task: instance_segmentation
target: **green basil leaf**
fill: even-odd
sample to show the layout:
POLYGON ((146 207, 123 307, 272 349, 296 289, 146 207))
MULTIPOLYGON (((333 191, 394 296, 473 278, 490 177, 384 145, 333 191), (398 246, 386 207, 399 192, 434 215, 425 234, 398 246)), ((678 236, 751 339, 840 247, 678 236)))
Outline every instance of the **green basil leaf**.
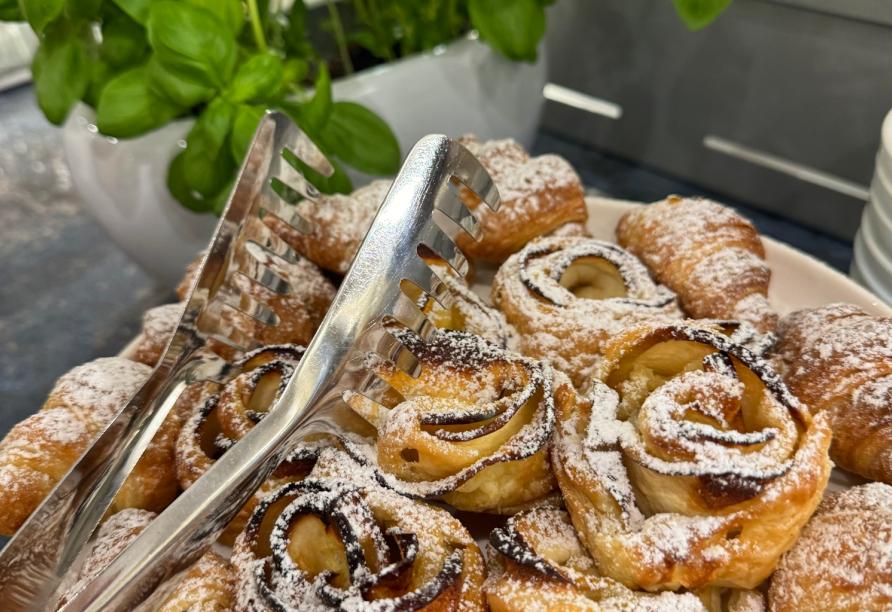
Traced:
POLYGON ((315 90, 313 96, 309 101, 290 104, 287 110, 302 129, 314 138, 321 132, 327 122, 333 105, 330 76, 326 64, 320 64, 319 72, 315 81, 315 90))
POLYGON ((702 29, 708 25, 731 4, 731 0, 674 0, 674 5, 677 13, 689 29, 694 30, 702 29))
POLYGON ((19 4, 18 0, 0 0, 0 21, 25 21, 25 16, 19 4))
POLYGON ((235 102, 242 102, 272 97, 277 94, 282 85, 284 76, 284 68, 282 60, 278 56, 268 53, 261 53, 248 58, 238 69, 228 91, 228 97, 235 102))
POLYGON ((313 47, 309 38, 307 24, 307 16, 308 12, 304 0, 295 0, 289 12, 288 19, 288 25, 283 34, 285 46, 289 56, 295 56, 304 58, 309 57, 313 54, 313 47))
POLYGON ((229 200, 230 195, 234 188, 235 184, 235 178, 233 177, 218 193, 218 194, 211 199, 212 210, 216 216, 221 216, 229 200))
POLYGON ((239 0, 186 0, 192 5, 206 10, 214 14, 230 31, 233 35, 237 35, 241 30, 245 22, 245 15, 243 3, 239 0))
POLYGON ((19 0, 21 10, 32 28, 37 32, 42 32, 48 24, 60 15, 65 5, 65 0, 19 0))
POLYGON ((535 61, 537 54, 537 47, 545 32, 545 10, 538 0, 469 0, 468 7, 471 22, 485 40, 498 51, 512 60, 535 61))
POLYGON ((217 16, 207 10, 186 3, 169 0, 161 0, 151 4, 149 13, 148 28, 149 41, 159 62, 170 72, 183 79, 199 85, 221 89, 230 78, 236 62, 237 52, 234 37, 217 16))
POLYGON ((286 85, 299 83, 306 77, 309 71, 309 63, 305 60, 301 58, 292 58, 285 61, 283 73, 283 83, 286 85))
POLYGON ((235 115, 236 107, 223 98, 215 98, 202 113, 186 138, 187 145, 185 151, 180 154, 183 175, 182 179, 196 198, 213 199, 231 178, 236 168, 236 164, 227 143, 235 115))
POLYGON ((235 160, 240 164, 243 160, 246 153, 256 131, 260 121, 265 113, 265 108, 257 106, 240 105, 237 110, 230 139, 231 152, 235 160))
POLYGON ((129 67, 143 62, 149 50, 147 42, 145 29, 137 22, 128 15, 122 11, 115 9, 107 12, 102 21, 102 44, 100 48, 100 57, 112 67, 129 67))
POLYGON ((49 28, 36 53, 32 66, 32 71, 38 104, 50 122, 59 125, 66 119, 73 105, 85 95, 91 79, 91 71, 88 53, 88 44, 85 37, 69 30, 64 23, 49 28))
POLYGON ((170 102, 179 107, 185 109, 210 100, 214 94, 214 90, 181 77, 174 73, 169 71, 158 61, 156 57, 152 56, 147 63, 149 85, 155 95, 170 102))
POLYGON ((141 66, 126 71, 110 80, 102 90, 96 110, 97 126, 102 133, 111 136, 122 138, 134 137, 162 126, 178 115, 178 109, 168 102, 155 96, 149 87, 147 67, 141 66))
POLYGON ((187 138, 187 143, 191 144, 200 142, 200 146, 204 154, 214 156, 218 155, 226 140, 231 130, 236 113, 236 106, 227 100, 218 97, 213 100, 201 114, 187 138))
POLYGON ((90 77, 90 81, 87 90, 82 99, 89 105, 94 108, 98 105, 98 101, 105 86, 119 71, 111 66, 101 58, 91 62, 90 77))
POLYGON ((70 17, 76 19, 93 19, 98 17, 103 0, 67 0, 65 10, 66 14, 70 17))
POLYGON ((187 166, 185 152, 184 151, 175 156, 168 169, 167 180, 167 187, 171 194, 185 207, 196 212, 208 212, 213 210, 214 201, 210 198, 206 198, 192 188, 187 181, 187 166))
POLYGON ((347 164, 365 173, 380 175, 395 173, 399 168, 401 158, 399 144, 393 132, 382 118, 364 106, 351 102, 335 102, 324 129, 319 135, 319 139, 326 151, 336 156, 347 164))
POLYGON ((341 164, 335 159, 329 159, 334 169, 332 175, 327 177, 317 172, 297 159, 297 166, 306 178, 323 193, 331 194, 336 193, 350 194, 353 190, 352 182, 341 164))
POLYGON ((145 27, 147 23, 149 15, 149 10, 152 0, 113 0, 113 2, 133 19, 145 27))

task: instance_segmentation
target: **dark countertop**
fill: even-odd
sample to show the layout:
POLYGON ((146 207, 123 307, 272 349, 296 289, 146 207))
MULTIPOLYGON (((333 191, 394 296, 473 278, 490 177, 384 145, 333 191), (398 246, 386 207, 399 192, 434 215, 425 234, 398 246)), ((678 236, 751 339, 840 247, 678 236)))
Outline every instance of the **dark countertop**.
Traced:
MULTIPOLYGON (((139 331, 143 311, 152 306, 175 300, 172 288, 159 286, 136 266, 107 238, 100 227, 80 209, 62 153, 61 131, 47 123, 34 104, 30 86, 0 93, 0 398, 0 435, 40 406, 55 380, 67 370, 97 357, 117 354, 139 331)), ((653 202, 669 194, 719 196, 624 160, 587 149, 565 139, 542 132, 535 143, 534 153, 553 152, 564 156, 577 168, 586 184, 611 197, 653 202)), ((791 244, 842 271, 848 271, 852 245, 725 199, 752 219, 763 233, 791 244)))

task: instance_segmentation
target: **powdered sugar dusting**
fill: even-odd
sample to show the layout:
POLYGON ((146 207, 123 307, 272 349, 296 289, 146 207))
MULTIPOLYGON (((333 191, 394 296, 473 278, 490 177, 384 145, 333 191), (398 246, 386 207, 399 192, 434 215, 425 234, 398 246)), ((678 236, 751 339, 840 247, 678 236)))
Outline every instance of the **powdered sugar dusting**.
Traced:
POLYGON ((57 382, 50 394, 50 401, 69 406, 70 408, 89 412, 95 420, 106 422, 112 419, 117 412, 136 392, 149 376, 151 370, 148 366, 118 357, 100 358, 75 368, 61 377, 57 382))
POLYGON ((892 486, 872 482, 831 496, 823 502, 792 550, 784 556, 771 584, 769 598, 772 610, 800 610, 816 608, 858 610, 878 610, 892 608, 892 486))
POLYGON ((642 323, 677 320, 681 317, 672 292, 654 283, 646 269, 634 256, 614 245, 588 238, 570 237, 550 237, 533 241, 506 261, 499 270, 493 284, 493 301, 520 333, 520 350, 534 357, 548 360, 558 369, 568 374, 578 388, 586 385, 598 364, 605 343, 626 329, 642 323), (621 295, 599 299, 576 296, 561 283, 563 275, 575 263, 593 258, 614 267, 621 279, 623 290, 621 295))
POLYGON ((348 195, 341 194, 321 195, 314 201, 306 200, 297 203, 297 212, 312 224, 312 228, 307 235, 292 230, 284 234, 285 239, 300 252, 323 268, 342 274, 346 273, 355 255, 391 185, 391 180, 376 180, 348 195))
POLYGON ((769 331, 776 325, 777 315, 770 309, 766 296, 771 273, 764 261, 764 249, 755 227, 731 208, 703 198, 683 198, 671 196, 666 200, 629 212, 621 220, 616 232, 621 244, 643 259, 656 278, 678 294, 683 308, 692 316, 698 318, 739 318, 751 323, 762 332, 769 331))
MULTIPOLYGON (((811 426, 795 400, 754 355, 713 330, 675 325, 665 328, 642 328, 623 346, 634 356, 637 346, 662 347, 648 339, 695 341, 718 351, 707 353, 700 366, 680 360, 677 373, 670 374, 665 350, 658 379, 633 361, 625 363, 625 379, 604 375, 616 389, 596 381, 587 399, 565 394, 559 397, 559 423, 552 459, 562 491, 581 489, 593 501, 609 496, 616 504, 582 503, 577 495, 564 497, 574 521, 604 572, 615 572, 648 588, 676 588, 720 581, 724 568, 740 563, 758 563, 748 547, 748 524, 785 516, 784 496, 795 493, 815 504, 830 472, 826 454, 828 439, 826 423, 811 426), (754 419, 747 406, 757 406, 762 427, 753 431, 741 425, 754 419), (799 421, 805 419, 806 432, 800 434, 799 421), (750 371, 745 377, 737 371, 741 366, 750 371), (752 386, 753 374, 764 381, 752 386)), ((765 576, 792 538, 788 531, 774 543, 759 542, 765 576)), ((807 512, 797 517, 804 523, 807 512)), ((612 355, 614 365, 621 357, 612 355)))

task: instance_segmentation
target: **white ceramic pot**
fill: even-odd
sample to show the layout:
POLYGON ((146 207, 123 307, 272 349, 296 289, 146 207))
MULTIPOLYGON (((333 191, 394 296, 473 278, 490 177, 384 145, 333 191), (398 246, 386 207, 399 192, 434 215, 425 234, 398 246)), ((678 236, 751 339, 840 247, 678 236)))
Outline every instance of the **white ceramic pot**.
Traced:
POLYGON ((423 136, 430 133, 443 133, 454 137, 471 132, 483 139, 513 137, 528 148, 533 142, 545 100, 542 93, 546 80, 546 67, 544 45, 540 46, 538 60, 534 64, 510 61, 472 35, 434 50, 370 69, 336 81, 332 87, 335 100, 353 100, 371 108, 389 123, 396 134, 404 155, 423 136))
MULTIPOLYGON (((425 134, 436 132, 457 136, 471 131, 483 139, 512 137, 529 146, 533 141, 544 102, 545 64, 542 50, 536 64, 510 62, 476 39, 474 34, 439 49, 358 73, 334 82, 334 99, 360 102, 377 112, 393 127, 404 155, 425 134)), ((82 104, 76 108, 64 127, 63 140, 73 179, 87 209, 132 259, 161 282, 173 286, 181 276, 184 267, 207 242, 217 221, 214 216, 193 214, 174 200, 165 186, 167 167, 193 122, 182 119, 141 137, 122 141, 97 134, 92 110, 82 104)), ((369 177, 350 172, 357 185, 366 182, 369 177)))
POLYGON ((105 137, 95 128, 93 111, 85 105, 78 105, 64 126, 63 140, 66 155, 74 183, 88 212, 98 221, 116 243, 138 264, 159 281, 173 288, 182 276, 184 268, 207 243, 217 220, 215 216, 194 213, 185 208, 171 196, 166 186, 167 167, 192 124, 192 120, 179 120, 138 138, 123 140, 105 137))

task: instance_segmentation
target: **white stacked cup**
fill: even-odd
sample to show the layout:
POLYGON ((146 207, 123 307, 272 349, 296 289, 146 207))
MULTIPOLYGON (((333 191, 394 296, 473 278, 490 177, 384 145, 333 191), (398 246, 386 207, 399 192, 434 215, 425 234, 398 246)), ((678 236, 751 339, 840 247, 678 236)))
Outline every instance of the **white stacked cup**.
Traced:
POLYGON ((853 278, 865 286, 886 302, 892 304, 892 110, 883 121, 880 148, 877 155, 875 171, 870 190, 870 200, 864 211, 861 225, 854 242, 854 255, 850 273, 853 278))

